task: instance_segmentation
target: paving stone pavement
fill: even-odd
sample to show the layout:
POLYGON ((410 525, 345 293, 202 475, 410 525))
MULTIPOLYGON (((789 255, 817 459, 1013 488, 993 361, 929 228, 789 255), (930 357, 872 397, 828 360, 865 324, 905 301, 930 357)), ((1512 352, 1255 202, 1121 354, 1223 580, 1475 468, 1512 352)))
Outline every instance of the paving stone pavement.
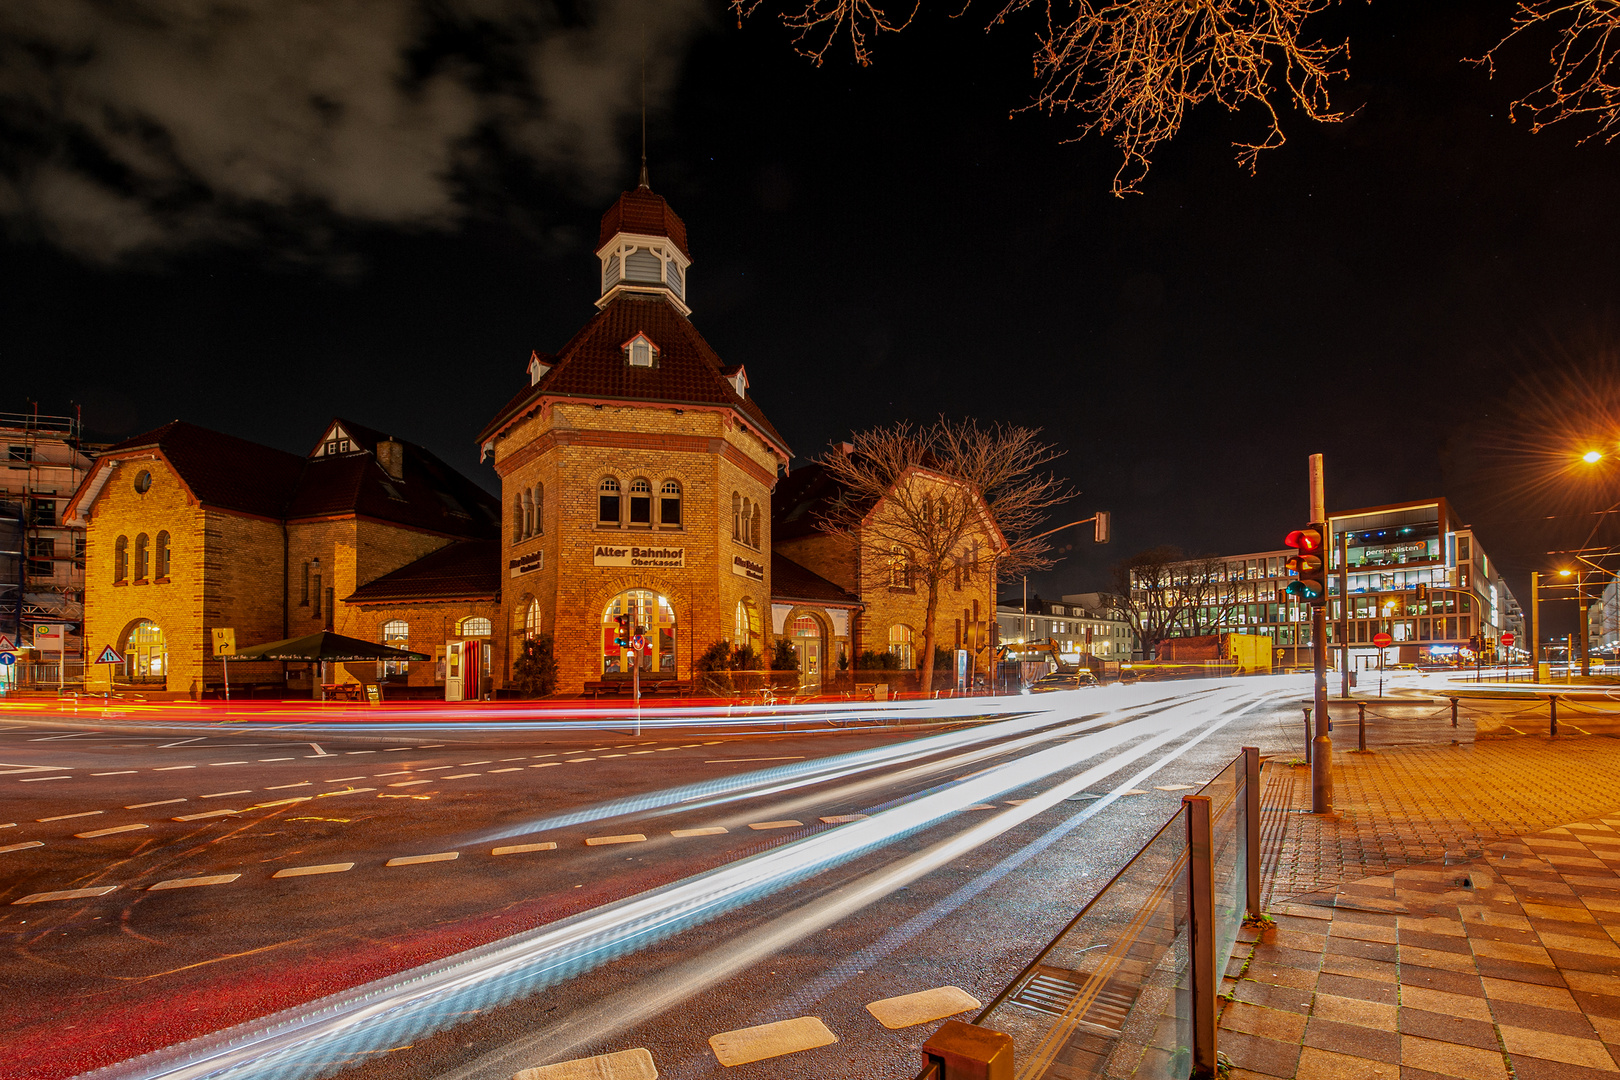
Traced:
POLYGON ((1270 764, 1264 791, 1267 905, 1276 927, 1246 930, 1228 969, 1218 1043, 1237 1080, 1461 1079, 1466 1080, 1620 1080, 1620 740, 1542 737, 1454 746, 1402 747, 1367 755, 1341 754, 1335 762, 1336 815, 1309 816, 1309 773, 1270 764))

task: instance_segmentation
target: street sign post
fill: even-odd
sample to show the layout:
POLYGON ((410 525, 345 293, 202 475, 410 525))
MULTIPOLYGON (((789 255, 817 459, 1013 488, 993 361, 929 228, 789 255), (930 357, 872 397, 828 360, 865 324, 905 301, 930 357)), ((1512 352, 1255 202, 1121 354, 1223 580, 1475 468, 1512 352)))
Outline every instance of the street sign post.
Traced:
POLYGON ((640 680, 641 658, 647 651, 647 640, 644 628, 638 626, 630 640, 630 652, 632 668, 633 695, 636 713, 636 736, 639 737, 641 730, 640 698, 640 680))
MULTIPOLYGON (((106 645, 93 663, 100 665, 104 664, 122 666, 125 659, 110 645, 106 645)), ((113 671, 109 670, 107 676, 107 685, 105 696, 110 699, 110 693, 113 682, 113 671)))
POLYGON ((33 626, 33 644, 36 650, 43 650, 54 647, 58 654, 58 687, 60 695, 65 687, 65 660, 66 626, 59 624, 40 623, 33 626))
POLYGON ((1379 650, 1379 698, 1383 697, 1384 673, 1385 655, 1383 650, 1393 642, 1392 636, 1384 631, 1373 635, 1372 642, 1379 650))
POLYGON ((225 701, 230 701, 230 694, 228 678, 228 657, 236 654, 234 628, 224 627, 217 627, 212 629, 212 638, 214 655, 221 659, 225 701))
POLYGON ((1515 633, 1511 631, 1506 631, 1499 636, 1504 650, 1505 677, 1507 681, 1511 681, 1511 649, 1516 639, 1515 633))

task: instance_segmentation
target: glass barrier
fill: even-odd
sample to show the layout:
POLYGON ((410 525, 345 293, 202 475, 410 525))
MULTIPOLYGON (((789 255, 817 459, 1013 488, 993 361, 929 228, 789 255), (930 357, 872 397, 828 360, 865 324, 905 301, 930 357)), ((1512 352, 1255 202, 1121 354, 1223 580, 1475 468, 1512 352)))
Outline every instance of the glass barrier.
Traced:
MULTIPOLYGON (((1187 810, 1183 806, 973 1023, 1006 1033, 1014 1039, 1014 1080, 1132 1078, 1136 1080, 1187 1080, 1192 1064, 1193 1016, 1187 810)), ((1245 915, 1248 870, 1246 769, 1241 755, 1198 792, 1210 798, 1211 850, 1214 908, 1210 921, 1216 944, 1216 972, 1224 970, 1245 915)))

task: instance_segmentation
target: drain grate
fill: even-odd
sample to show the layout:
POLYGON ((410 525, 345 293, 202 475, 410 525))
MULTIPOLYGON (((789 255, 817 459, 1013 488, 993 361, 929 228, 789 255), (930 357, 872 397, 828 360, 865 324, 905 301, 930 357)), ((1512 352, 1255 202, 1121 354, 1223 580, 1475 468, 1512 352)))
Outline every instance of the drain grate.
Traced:
MULTIPOLYGON (((1086 986, 1087 976, 1060 969, 1041 968, 1010 1001, 1037 1012, 1055 1016, 1063 1015, 1086 986)), ((1138 987, 1114 979, 1104 985, 1081 1018, 1082 1022, 1097 1026, 1113 1033, 1119 1033, 1135 1000, 1138 987)))

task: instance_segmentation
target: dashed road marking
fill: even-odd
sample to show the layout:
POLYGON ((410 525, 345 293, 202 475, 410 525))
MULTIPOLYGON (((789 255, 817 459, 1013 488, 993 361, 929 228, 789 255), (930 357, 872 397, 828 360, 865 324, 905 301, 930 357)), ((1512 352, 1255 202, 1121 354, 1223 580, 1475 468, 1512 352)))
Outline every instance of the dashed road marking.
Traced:
POLYGON ((938 1020, 980 1007, 981 1002, 954 985, 880 1000, 865 1005, 867 1009, 885 1028, 898 1029, 938 1020))
POLYGON ((447 765, 443 766, 438 766, 423 768, 415 771, 422 772, 439 771, 450 768, 457 767, 452 765, 447 765))
POLYGON ((345 783, 366 778, 365 774, 349 777, 328 779, 323 782, 328 783, 345 783))
POLYGON ((558 845, 554 842, 541 842, 538 843, 505 846, 493 848, 490 854, 497 856, 547 850, 555 850, 558 845))
POLYGON ((120 826, 74 834, 76 838, 93 838, 127 832, 148 829, 148 824, 129 824, 120 826))
POLYGON ((621 753, 614 753, 612 754, 605 754, 601 755, 601 759, 620 758, 628 755, 621 753))
POLYGON ((97 810, 44 818, 35 820, 42 823, 96 815, 103 813, 103 811, 97 810))
POLYGON ((794 827, 802 827, 803 822, 792 819, 786 819, 759 823, 751 823, 747 826, 753 830, 760 831, 794 827))
POLYGON ((231 809, 218 810, 171 818, 177 822, 187 822, 237 814, 237 810, 231 809))
POLYGON ((296 760, 292 757, 275 757, 277 758, 257 759, 261 762, 274 762, 296 760))
POLYGON ((266 787, 265 790, 280 790, 304 786, 310 786, 313 782, 305 780, 301 782, 270 786, 266 787))
POLYGON ((466 778, 482 775, 480 772, 471 772, 469 773, 449 774, 442 778, 448 780, 466 778))
POLYGON ((564 763, 562 762, 551 761, 553 762, 546 762, 529 766, 531 768, 543 768, 560 765, 564 763))
POLYGON ((1033 800, 1025 798, 1027 799, 1015 799, 1005 800, 1007 805, 1012 805, 1016 806, 1025 804, 1033 800))
POLYGON ((584 841, 587 846, 597 846, 638 842, 644 842, 647 838, 644 834, 637 833, 608 836, 594 837, 588 838, 584 841))
POLYGON ((514 761, 527 760, 527 755, 503 759, 499 759, 499 763, 508 763, 514 761))
POLYGON ((393 752, 408 751, 415 748, 413 747, 396 747, 392 748, 385 748, 380 751, 382 752, 393 752))
POLYGON ((414 786, 433 782, 431 780, 421 779, 407 781, 397 782, 386 785, 391 788, 414 786))
POLYGON ((313 800, 314 796, 302 796, 288 798, 256 804, 248 809, 253 810, 271 808, 279 806, 298 804, 304 802, 313 800))
POLYGON ((0 853, 10 852, 34 848, 44 846, 42 842, 36 841, 28 841, 5 846, 0 846, 0 853))
POLYGON ((407 769, 407 770, 391 772, 375 775, 379 778, 383 778, 393 776, 413 775, 414 770, 407 769))
POLYGON ((582 757, 580 758, 576 758, 566 759, 566 763, 582 763, 596 760, 596 757, 582 757))
POLYGON ((94 773, 90 774, 93 776, 108 776, 134 774, 139 770, 122 770, 116 771, 94 773))
POLYGON ((489 770, 490 774, 505 773, 518 771, 522 771, 522 767, 514 766, 513 767, 501 768, 503 769, 489 770))
POLYGON ((327 792, 318 794, 315 798, 323 798, 375 791, 378 789, 371 787, 363 787, 359 788, 351 788, 343 790, 327 792))
POLYGON ((327 874, 345 872, 353 868, 354 862, 338 863, 286 868, 271 874, 272 878, 286 878, 327 874))
POLYGON ((243 790, 237 790, 226 792, 206 794, 199 796, 199 798, 209 799, 210 798, 226 797, 253 793, 250 788, 243 790))
POLYGON ((820 821, 827 824, 841 824, 866 819, 870 815, 860 814, 848 814, 844 815, 824 816, 820 818, 820 821))
POLYGON ((60 900, 82 899, 102 896, 115 890, 119 886, 109 886, 29 894, 12 902, 13 906, 60 900))
POLYGON ((1088 792, 1080 792, 1066 797, 1064 801, 1077 802, 1087 802, 1100 799, 1104 796, 1088 792))
POLYGON ((73 777, 69 775, 60 775, 56 776, 23 778, 18 782, 38 782, 56 780, 72 779, 73 777))
POLYGON ((630 756, 649 754, 655 753, 658 751, 650 750, 640 750, 638 751, 631 751, 630 756))
POLYGON ((153 769, 153 771, 170 771, 196 768, 196 765, 178 765, 176 766, 158 767, 153 769))
POLYGON ((146 891, 157 891, 223 884, 233 882, 242 876, 238 873, 164 880, 149 886, 146 891))
POLYGON ((749 1063, 835 1043, 839 1040, 818 1017, 802 1017, 713 1035, 708 1040, 711 1048, 722 1065, 730 1067, 749 1063))
POLYGON ((708 827, 673 830, 671 835, 678 838, 725 834, 729 831, 723 827, 708 827))
POLYGON ((512 1080, 657 1080, 659 1074, 650 1052, 643 1048, 629 1050, 522 1070, 513 1075, 512 1080))
POLYGON ((376 752, 375 750, 367 749, 365 750, 360 750, 345 752, 350 755, 370 754, 376 752))
POLYGON ((170 805, 187 801, 184 797, 153 802, 127 805, 124 809, 137 809, 163 805, 170 805))
POLYGON ((1149 793, 1147 790, 1141 789, 1130 789, 1122 793, 1123 796, 1145 795, 1149 793))
MULTIPOLYGON (((805 755, 797 756, 741 758, 714 759, 706 761, 705 763, 762 762, 775 761, 805 760, 805 755)), ((684 747, 666 749, 680 749, 684 747)))
POLYGON ((490 760, 483 760, 481 761, 476 761, 461 763, 456 767, 467 767, 475 765, 486 765, 494 762, 490 760))
POLYGON ((388 867, 402 866, 447 861, 453 861, 459 858, 459 852, 446 852, 422 855, 399 857, 388 860, 384 865, 388 867))
POLYGON ((210 766, 221 766, 245 764, 250 763, 244 760, 242 761, 234 761, 209 763, 210 766))

